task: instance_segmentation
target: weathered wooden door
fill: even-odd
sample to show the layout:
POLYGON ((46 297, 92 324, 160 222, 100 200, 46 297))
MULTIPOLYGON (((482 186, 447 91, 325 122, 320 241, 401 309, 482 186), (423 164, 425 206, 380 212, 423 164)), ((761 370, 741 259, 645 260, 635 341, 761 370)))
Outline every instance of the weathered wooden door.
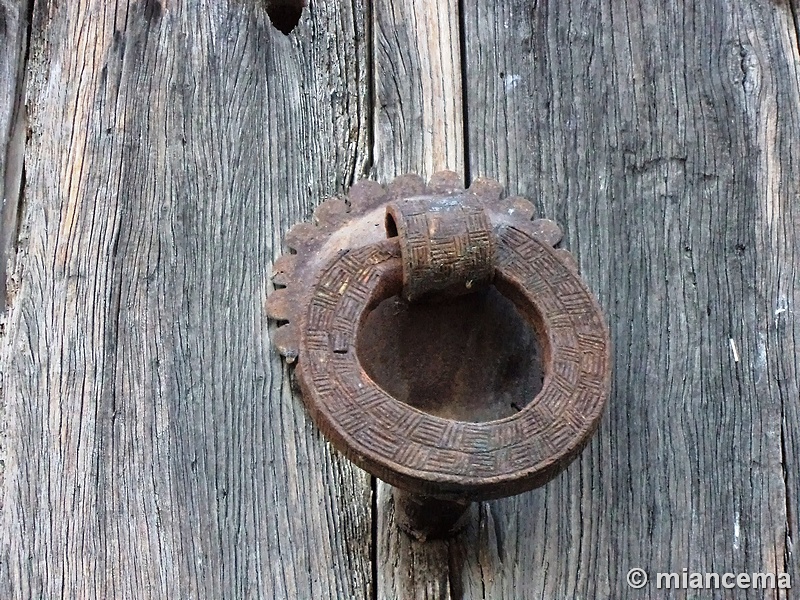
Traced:
MULTIPOLYGON (((0 598, 364 598, 692 598, 694 591, 628 587, 625 575, 634 567, 656 572, 787 572, 800 587, 797 551, 800 444, 799 368, 800 311, 800 56, 796 0, 522 1, 313 0, 290 36, 276 31, 258 0, 148 0, 137 2, 0 0, 0 169, 4 178, 2 245, 8 261, 3 346, 0 451, 2 530, 0 598), (441 168, 497 179, 565 227, 567 246, 606 311, 615 348, 612 398, 598 435, 563 475, 543 489, 476 507, 473 526, 452 542, 415 543, 395 528, 389 490, 333 452, 310 422, 269 339, 272 329, 263 312, 271 267, 289 225, 308 218, 317 203, 367 176, 384 182, 409 170, 427 176, 441 168)), ((791 597, 791 592, 738 589, 696 592, 719 598, 791 597)))

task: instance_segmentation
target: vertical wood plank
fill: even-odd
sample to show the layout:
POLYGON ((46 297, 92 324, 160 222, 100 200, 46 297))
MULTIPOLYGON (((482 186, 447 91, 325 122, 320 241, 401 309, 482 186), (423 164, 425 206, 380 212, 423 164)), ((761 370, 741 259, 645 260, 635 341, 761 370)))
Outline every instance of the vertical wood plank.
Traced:
MULTIPOLYGON (((786 524, 782 532, 785 536, 784 560, 795 587, 800 583, 800 423, 800 301, 800 138, 800 31, 800 6, 796 0, 790 0, 790 12, 773 19, 772 26, 778 33, 769 43, 758 38, 759 46, 767 46, 769 58, 775 57, 777 71, 768 77, 769 88, 765 111, 758 110, 757 131, 763 145, 760 164, 761 188, 756 225, 757 238, 754 250, 756 254, 759 298, 756 351, 757 377, 759 393, 778 400, 781 413, 780 429, 772 424, 772 439, 780 438, 782 471, 785 484, 786 524)), ((774 560, 779 565, 781 558, 776 549, 774 560)))
POLYGON ((458 0, 435 0, 428 2, 406 2, 398 0, 378 0, 374 5, 374 113, 375 142, 374 173, 382 181, 413 171, 426 179, 435 172, 446 169, 464 173, 464 134, 461 55, 458 0))
MULTIPOLYGON (((400 2, 393 0, 380 0, 375 3, 373 24, 374 32, 374 176, 385 182, 410 171, 428 179, 434 172, 447 169, 464 174, 465 163, 461 50, 459 3, 455 0, 437 0, 429 2, 400 2)), ((465 593, 461 579, 463 559, 457 552, 462 542, 440 541, 417 542, 396 527, 391 486, 377 480, 376 484, 377 538, 377 597, 388 599, 435 599, 456 598, 465 593)))
MULTIPOLYGON (((24 104, 22 96, 25 57, 27 52, 29 11, 31 2, 16 2, 9 0, 0 0, 0 336, 4 334, 6 297, 15 293, 14 263, 19 234, 19 190, 21 183, 25 136, 24 104), (10 289, 6 283, 10 279, 10 289)), ((3 444, 0 440, 0 456, 3 452, 3 444)), ((0 464, 0 483, 2 480, 2 468, 0 464)), ((0 425, 5 420, 0 413, 0 425)))
MULTIPOLYGON (((24 234, 19 228, 20 194, 25 138, 25 126, 23 92, 24 65, 28 39, 27 32, 29 2, 13 2, 9 0, 0 0, 0 344, 4 343, 7 330, 6 304, 17 292, 16 253, 17 247, 24 234)), ((7 401, 3 392, 4 384, 0 377, 0 516, 5 510, 5 477, 8 454, 7 401)), ((9 588, 9 582, 0 568, 0 591, 9 588)))
MULTIPOLYGON (((498 531, 499 570, 486 583, 485 598, 638 598, 656 595, 652 582, 646 593, 628 588, 624 576, 634 566, 654 572, 791 572, 796 583, 798 561, 793 542, 797 530, 798 382, 797 373, 798 324, 794 316, 799 296, 800 88, 797 30, 788 4, 768 2, 728 3, 612 2, 562 2, 467 4, 465 19, 467 70, 470 163, 473 174, 495 177, 536 202, 540 213, 566 226, 565 246, 577 256, 584 277, 599 296, 609 320, 615 349, 613 395, 598 437, 567 472, 544 489, 491 504, 498 531)), ((486 571, 479 557, 467 578, 486 571)), ((744 589, 725 597, 752 597, 744 589)))
POLYGON ((84 2, 35 4, 27 95, 31 130, 25 164, 28 241, 22 251, 22 288, 14 303, 2 365, 7 406, 9 451, 0 566, 0 596, 7 598, 370 598, 372 593, 370 483, 368 476, 328 449, 291 390, 289 372, 271 349, 263 304, 269 289, 269 266, 289 225, 310 216, 314 204, 360 177, 369 162, 367 27, 361 3, 315 2, 291 37, 277 33, 256 2, 84 2))

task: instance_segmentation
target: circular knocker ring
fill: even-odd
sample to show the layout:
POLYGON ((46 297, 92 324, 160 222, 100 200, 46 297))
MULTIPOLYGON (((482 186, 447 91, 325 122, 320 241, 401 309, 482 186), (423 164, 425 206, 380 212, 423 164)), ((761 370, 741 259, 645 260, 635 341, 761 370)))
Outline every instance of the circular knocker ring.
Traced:
POLYGON ((284 355, 297 362, 296 372, 306 405, 315 422, 335 447, 360 467, 406 492, 450 501, 479 500, 518 494, 543 484, 556 475, 580 452, 598 425, 610 388, 610 343, 602 312, 566 251, 554 248, 562 234, 552 221, 533 219, 531 205, 521 198, 500 199, 499 185, 482 179, 465 191, 450 172, 436 175, 427 186, 416 177, 402 177, 386 189, 369 181, 352 188, 348 202, 328 201, 317 210, 317 225, 303 224, 292 229, 288 240, 298 253, 282 257, 275 265, 275 280, 288 288, 274 292, 267 303, 270 316, 290 322, 276 332, 275 343, 284 355), (519 410, 512 415, 476 422, 469 418, 446 418, 397 399, 368 375, 358 341, 370 314, 388 298, 402 296, 404 302, 426 304, 446 314, 450 303, 490 287, 511 303, 537 337, 543 378, 539 392, 518 402, 519 410))

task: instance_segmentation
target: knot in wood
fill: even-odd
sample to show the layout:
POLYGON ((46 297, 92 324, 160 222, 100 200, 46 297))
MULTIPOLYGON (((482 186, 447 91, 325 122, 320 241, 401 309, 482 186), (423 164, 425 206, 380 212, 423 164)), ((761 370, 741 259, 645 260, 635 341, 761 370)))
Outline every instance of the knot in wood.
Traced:
POLYGON ((469 202, 463 195, 441 197, 427 196, 394 201, 387 204, 386 227, 388 237, 399 237, 403 269, 403 296, 410 302, 437 297, 450 297, 472 292, 487 286, 493 280, 495 269, 495 255, 497 243, 490 219, 482 207, 469 202))

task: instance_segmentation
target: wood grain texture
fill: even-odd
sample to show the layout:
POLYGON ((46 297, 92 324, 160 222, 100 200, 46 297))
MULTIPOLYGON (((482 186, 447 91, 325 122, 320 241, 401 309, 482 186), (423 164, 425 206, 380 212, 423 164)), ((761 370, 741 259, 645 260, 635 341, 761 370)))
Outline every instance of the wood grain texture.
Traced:
POLYGON ((360 177, 368 161, 365 8, 351 3, 316 3, 290 38, 278 33, 255 3, 88 2, 35 4, 27 93, 31 132, 26 155, 26 224, 29 234, 22 263, 23 285, 14 303, 2 367, 8 408, 9 454, 2 533, 0 595, 4 598, 368 598, 371 593, 371 490, 369 477, 329 451, 290 388, 288 372, 271 349, 264 306, 271 263, 290 224, 309 217, 315 203, 360 177))
POLYGON ((20 195, 25 138, 25 116, 23 94, 24 65, 27 51, 29 10, 31 2, 0 0, 0 298, 4 299, 0 304, 0 335, 4 334, 5 299, 16 292, 15 258, 19 235, 20 195))
MULTIPOLYGON (((0 0, 0 344, 4 341, 6 330, 6 302, 16 294, 19 277, 16 271, 16 251, 22 233, 19 229, 20 219, 20 192, 25 141, 24 103, 22 97, 25 57, 27 49, 27 32, 28 2, 15 2, 0 0)), ((0 379, 0 514, 3 510, 4 500, 3 490, 7 457, 6 401, 2 393, 3 385, 0 379)))
MULTIPOLYGON (((8 452, 0 538, 0 598, 605 598, 686 597, 681 593, 626 588, 626 571, 788 571, 799 586, 800 398, 798 365, 800 278, 800 60, 797 2, 747 1, 459 2, 313 2, 290 37, 278 33, 255 2, 36 3, 25 93, 31 128, 25 154, 24 220, 15 277, 20 277, 1 358, 8 452), (562 476, 538 491, 473 507, 473 520, 456 540, 419 544, 396 528, 391 491, 330 451, 291 390, 289 373, 271 349, 264 308, 269 269, 289 225, 309 218, 315 204, 370 172, 383 182, 409 170, 427 176, 442 167, 498 179, 564 227, 568 247, 607 312, 615 349, 613 394, 598 436, 562 476)), ((736 590, 725 598, 789 597, 736 590)))
MULTIPOLYGON (((435 0, 431 2, 398 2, 394 0, 379 0, 375 5, 373 20, 374 88, 374 176, 383 183, 409 171, 428 179, 436 171, 447 169, 463 174, 466 162, 464 136, 460 17, 458 3, 454 0, 435 0)), ((418 542, 399 529, 395 517, 391 486, 377 479, 376 484, 376 586, 378 599, 434 599, 476 597, 472 588, 465 590, 461 584, 462 563, 451 563, 451 548, 457 553, 468 532, 456 541, 440 541, 418 542)))
POLYGON ((436 171, 452 170, 463 174, 465 166, 461 53, 458 0, 434 0, 423 2, 407 2, 399 0, 379 0, 374 3, 373 38, 374 73, 374 174, 381 182, 412 171, 427 179, 436 171))
MULTIPOLYGON (((613 391, 607 418, 587 451, 561 478, 539 491, 491 504, 502 539, 501 567, 484 591, 490 598, 627 598, 656 597, 626 588, 626 571, 637 566, 650 571, 789 571, 796 583, 798 412, 798 322, 795 315, 800 297, 800 203, 800 81, 797 36, 791 11, 785 3, 604 2, 599 4, 516 1, 466 7, 466 54, 477 58, 467 65, 470 164, 473 174, 496 177, 535 202, 542 214, 565 226, 565 246, 577 256, 583 275, 606 308, 616 352, 613 391)), ((724 597, 762 597, 740 589, 724 597)))
MULTIPOLYGON (((681 3, 519 3, 465 4, 464 27, 469 164, 473 176, 492 176, 535 202, 541 214, 561 222, 584 275, 606 309, 616 350, 614 388, 609 413, 591 447, 559 478, 541 490, 480 506, 474 525, 453 541, 419 544, 394 530, 390 490, 379 487, 379 597, 557 598, 681 597, 681 593, 630 590, 624 583, 627 570, 637 565, 651 571, 789 572, 797 582, 798 427, 797 347, 799 326, 793 316, 800 292, 797 154, 800 108, 796 19, 786 5, 751 3, 730 7, 710 1, 689 9, 681 3)), ((742 589, 725 597, 756 597, 742 589)))

